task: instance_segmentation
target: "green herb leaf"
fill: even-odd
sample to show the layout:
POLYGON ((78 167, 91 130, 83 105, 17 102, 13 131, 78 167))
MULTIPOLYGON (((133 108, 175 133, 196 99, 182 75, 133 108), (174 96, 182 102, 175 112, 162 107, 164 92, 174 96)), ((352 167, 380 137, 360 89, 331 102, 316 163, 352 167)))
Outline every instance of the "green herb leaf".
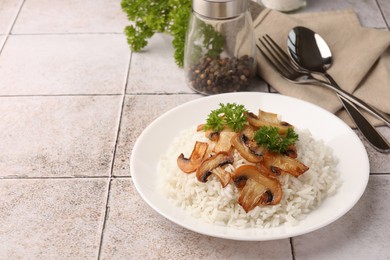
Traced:
POLYGON ((205 130, 209 130, 210 129, 216 131, 222 131, 225 125, 223 118, 221 117, 219 109, 218 110, 214 110, 209 114, 207 119, 206 120, 205 130))
POLYGON ((255 132, 254 139, 259 146, 263 146, 268 149, 272 152, 282 153, 286 151, 290 145, 294 144, 298 140, 298 136, 292 128, 288 128, 285 136, 279 135, 279 129, 276 127, 269 126, 264 126, 255 132))
POLYGON ((224 48, 224 38, 221 32, 216 31, 214 27, 195 17, 193 17, 191 21, 192 25, 194 29, 188 36, 187 42, 188 46, 188 50, 192 50, 187 53, 186 62, 192 66, 198 64, 203 58, 208 57, 215 59, 218 59, 224 48))
POLYGON ((231 103, 223 104, 221 103, 219 108, 211 111, 206 120, 205 130, 211 129, 215 131, 220 131, 227 127, 231 128, 233 131, 238 132, 242 130, 247 123, 246 116, 245 117, 246 108, 242 105, 238 105, 235 103, 231 103))
POLYGON ((173 39, 172 43, 175 51, 174 55, 176 63, 181 67, 183 67, 185 38, 191 12, 191 0, 122 0, 121 5, 123 11, 127 14, 129 21, 133 21, 133 24, 126 27, 125 31, 128 43, 133 51, 141 51, 147 44, 149 39, 157 32, 166 33, 172 35, 173 39))
POLYGON ((207 56, 210 57, 214 58, 218 58, 222 51, 223 51, 224 45, 224 39, 223 35, 219 32, 216 31, 212 25, 202 22, 202 25, 199 27, 200 29, 203 40, 203 47, 207 48, 207 56))

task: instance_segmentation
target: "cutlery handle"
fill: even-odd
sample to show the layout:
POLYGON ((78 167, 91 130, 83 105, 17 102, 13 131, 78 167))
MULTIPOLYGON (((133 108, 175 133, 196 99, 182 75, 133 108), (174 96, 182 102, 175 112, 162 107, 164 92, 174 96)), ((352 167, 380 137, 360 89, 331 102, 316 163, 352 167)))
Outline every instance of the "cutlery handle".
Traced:
POLYGON ((320 81, 321 83, 322 84, 334 90, 338 94, 344 98, 351 102, 370 113, 372 115, 384 122, 386 125, 390 127, 390 116, 389 116, 383 112, 372 106, 366 103, 362 100, 352 95, 340 88, 337 84, 329 74, 324 74, 324 76, 331 82, 329 83, 328 83, 324 81, 320 81))
POLYGON ((390 152, 390 145, 389 143, 364 116, 353 103, 341 96, 337 94, 344 107, 351 118, 357 126, 358 129, 369 143, 377 150, 381 152, 386 153, 390 152))
MULTIPOLYGON (((374 126, 370 124, 370 123, 352 102, 341 95, 337 93, 337 95, 342 103, 347 112, 351 118, 357 126, 359 130, 370 144, 376 149, 381 152, 385 153, 390 152, 390 145, 384 137, 378 132, 374 126)), ((340 88, 330 75, 324 73, 324 75, 335 88, 340 88)))

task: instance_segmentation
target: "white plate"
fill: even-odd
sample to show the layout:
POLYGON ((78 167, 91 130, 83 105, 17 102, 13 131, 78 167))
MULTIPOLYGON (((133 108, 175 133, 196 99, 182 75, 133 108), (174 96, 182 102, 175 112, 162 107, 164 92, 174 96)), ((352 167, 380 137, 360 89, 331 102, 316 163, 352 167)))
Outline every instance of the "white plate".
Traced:
POLYGON ((216 237, 238 240, 255 241, 281 239, 295 236, 307 233, 328 225, 339 218, 352 208, 362 195, 367 185, 369 174, 369 164, 366 151, 360 140, 350 127, 334 115, 315 105, 296 99, 278 94, 258 93, 241 93, 224 94, 205 97, 183 104, 162 115, 148 126, 139 137, 134 146, 130 162, 132 179, 137 190, 144 200, 155 210, 163 216, 177 224, 195 232, 216 237), (338 170, 340 171, 343 184, 335 195, 326 199, 320 207, 312 212, 296 226, 292 227, 283 226, 265 229, 257 228, 239 229, 210 224, 190 216, 187 212, 174 206, 158 189, 159 177, 157 173, 157 166, 160 156, 165 153, 173 140, 178 134, 182 130, 204 122, 211 110, 218 108, 220 103, 229 103, 243 104, 249 111, 256 111, 260 108, 281 115, 283 121, 286 121, 301 129, 309 129, 315 139, 323 139, 325 144, 333 148, 334 154, 339 160, 338 170))

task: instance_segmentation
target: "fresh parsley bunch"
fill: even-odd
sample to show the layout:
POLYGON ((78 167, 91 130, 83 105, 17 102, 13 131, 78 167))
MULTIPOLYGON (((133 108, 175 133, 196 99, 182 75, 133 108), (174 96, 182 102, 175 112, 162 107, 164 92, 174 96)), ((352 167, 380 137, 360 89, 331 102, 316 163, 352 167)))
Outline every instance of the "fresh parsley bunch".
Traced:
POLYGON ((141 51, 147 44, 149 39, 157 32, 167 33, 173 36, 174 56, 176 62, 181 68, 183 65, 184 55, 185 37, 191 12, 191 0, 122 0, 121 5, 123 10, 127 15, 129 20, 134 23, 125 28, 128 43, 133 51, 141 51))
POLYGON ((230 103, 224 104, 220 103, 218 109, 212 110, 207 119, 206 120, 205 130, 211 129, 215 131, 222 131, 226 126, 236 132, 238 132, 242 130, 247 122, 245 114, 248 110, 243 105, 239 105, 235 103, 230 103))
POLYGON ((288 128, 285 136, 281 136, 279 133, 279 128, 270 126, 264 126, 255 132, 254 139, 259 146, 263 146, 272 152, 281 153, 285 152, 289 146, 293 144, 298 140, 298 136, 292 128, 288 128))

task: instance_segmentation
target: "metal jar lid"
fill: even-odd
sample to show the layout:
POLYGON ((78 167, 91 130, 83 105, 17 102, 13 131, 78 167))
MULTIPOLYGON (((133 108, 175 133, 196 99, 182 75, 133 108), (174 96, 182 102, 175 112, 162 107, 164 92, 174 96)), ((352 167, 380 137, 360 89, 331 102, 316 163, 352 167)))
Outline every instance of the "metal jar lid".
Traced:
POLYGON ((192 0, 192 7, 193 11, 199 14, 199 15, 214 19, 226 19, 236 17, 243 13, 247 11, 248 7, 248 0, 192 0))

